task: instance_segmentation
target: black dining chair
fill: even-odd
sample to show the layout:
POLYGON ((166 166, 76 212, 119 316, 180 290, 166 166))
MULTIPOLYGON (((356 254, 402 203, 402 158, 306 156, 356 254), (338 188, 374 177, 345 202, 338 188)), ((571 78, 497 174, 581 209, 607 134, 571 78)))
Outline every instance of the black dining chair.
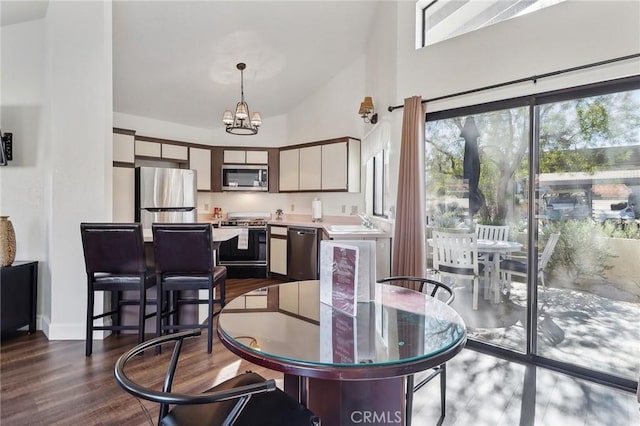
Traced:
POLYGON ((146 266, 142 228, 140 223, 80 223, 81 234, 87 277, 87 303, 85 356, 91 356, 94 330, 108 330, 118 332, 126 330, 136 330, 138 334, 138 344, 144 341, 146 319, 156 315, 156 311, 146 314, 146 305, 157 305, 156 300, 147 300, 147 289, 155 285, 154 271, 146 266), (111 292, 111 306, 108 312, 94 314, 95 292, 111 292), (138 305, 138 319, 135 325, 122 325, 123 306, 138 305), (94 325, 94 321, 106 317, 111 318, 111 324, 94 325), (136 294, 135 298, 131 297, 132 292, 136 294))
POLYGON ((158 425, 172 426, 229 425, 264 426, 310 426, 320 425, 320 420, 308 409, 281 390, 277 388, 274 379, 267 380, 254 372, 246 372, 210 388, 202 393, 172 392, 175 374, 184 340, 201 334, 201 329, 196 329, 157 337, 138 345, 120 356, 115 365, 114 374, 116 382, 127 392, 136 397, 161 404, 158 419, 158 425), (135 375, 134 371, 140 371, 146 362, 151 362, 157 367, 158 358, 149 359, 138 355, 149 349, 155 348, 167 344, 173 344, 173 350, 168 364, 161 391, 141 384, 131 377, 135 375), (127 366, 131 372, 131 376, 127 372, 127 366))
POLYGON ((190 224, 152 224, 153 242, 158 298, 161 307, 168 301, 168 307, 157 319, 157 336, 168 330, 174 331, 195 328, 208 328, 208 353, 212 352, 214 304, 224 307, 225 301, 225 282, 227 274, 226 266, 215 266, 212 236, 212 227, 210 223, 194 223, 190 224), (205 324, 193 323, 186 323, 180 316, 182 306, 208 304, 208 316, 205 324), (208 290, 208 299, 199 299, 198 290, 208 290), (185 291, 197 292, 194 297, 185 296, 185 291), (213 298, 216 287, 218 291, 217 298, 213 298), (170 321, 165 326, 165 319, 170 321))
MULTIPOLYGON (((405 276, 395 276, 378 280, 377 283, 386 283, 414 289, 418 291, 429 295, 447 304, 451 304, 455 298, 455 294, 449 286, 437 281, 428 278, 405 276)), ((413 393, 420 389, 437 376, 440 376, 441 400, 441 416, 438 424, 441 424, 445 417, 446 395, 446 362, 436 367, 432 368, 430 373, 416 384, 415 383, 414 375, 407 376, 406 399, 406 411, 405 416, 407 425, 411 425, 413 398, 413 393)))

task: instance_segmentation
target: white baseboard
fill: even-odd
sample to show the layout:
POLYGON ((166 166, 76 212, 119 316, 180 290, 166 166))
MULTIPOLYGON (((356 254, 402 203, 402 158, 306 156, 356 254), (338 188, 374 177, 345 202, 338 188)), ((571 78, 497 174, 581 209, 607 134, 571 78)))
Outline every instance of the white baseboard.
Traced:
MULTIPOLYGON (((71 323, 51 323, 49 317, 41 316, 37 318, 37 329, 42 330, 48 340, 85 340, 85 324, 71 323)), ((111 332, 107 330, 102 330, 93 332, 93 340, 102 340, 109 335, 111 332)))

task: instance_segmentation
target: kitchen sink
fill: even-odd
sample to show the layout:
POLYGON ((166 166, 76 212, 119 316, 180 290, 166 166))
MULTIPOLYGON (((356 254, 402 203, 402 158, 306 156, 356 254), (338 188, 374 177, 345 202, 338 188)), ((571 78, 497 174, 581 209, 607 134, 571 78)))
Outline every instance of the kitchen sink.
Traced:
POLYGON ((357 233, 377 233, 382 232, 378 229, 374 228, 368 228, 362 225, 329 225, 327 228, 329 232, 357 233))

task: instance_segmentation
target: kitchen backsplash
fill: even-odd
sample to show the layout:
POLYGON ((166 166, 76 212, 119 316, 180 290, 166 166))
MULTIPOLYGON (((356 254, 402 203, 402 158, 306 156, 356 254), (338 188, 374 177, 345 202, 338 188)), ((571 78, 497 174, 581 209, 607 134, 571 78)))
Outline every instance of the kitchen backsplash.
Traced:
POLYGON ((213 213, 214 207, 220 207, 223 213, 245 211, 265 211, 274 214, 277 209, 282 209, 285 214, 311 214, 312 202, 317 196, 322 202, 322 215, 340 216, 364 211, 364 195, 360 193, 282 193, 222 192, 220 193, 198 193, 198 214, 213 213))

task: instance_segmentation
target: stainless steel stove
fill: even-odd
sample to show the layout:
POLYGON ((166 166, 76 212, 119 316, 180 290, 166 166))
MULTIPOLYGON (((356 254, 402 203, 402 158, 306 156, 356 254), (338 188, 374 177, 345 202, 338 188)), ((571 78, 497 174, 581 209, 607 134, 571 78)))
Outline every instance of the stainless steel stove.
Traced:
POLYGON ((220 221, 220 227, 230 228, 228 227, 244 228, 240 235, 229 240, 221 243, 218 252, 218 264, 226 266, 228 277, 233 278, 266 278, 268 253, 267 240, 267 223, 271 216, 269 212, 229 212, 225 220, 220 221))
POLYGON ((266 212, 231 212, 227 214, 227 219, 220 221, 220 227, 259 227, 266 228, 267 224, 271 217, 270 213, 266 212))

